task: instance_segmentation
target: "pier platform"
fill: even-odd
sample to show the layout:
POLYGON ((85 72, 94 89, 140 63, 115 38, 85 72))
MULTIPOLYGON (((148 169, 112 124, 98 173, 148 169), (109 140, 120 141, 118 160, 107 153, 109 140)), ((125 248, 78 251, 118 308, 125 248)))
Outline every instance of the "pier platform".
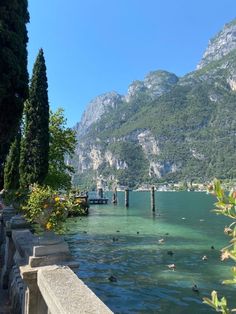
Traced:
POLYGON ((108 204, 108 200, 110 199, 107 198, 89 198, 89 204, 92 205, 108 204))

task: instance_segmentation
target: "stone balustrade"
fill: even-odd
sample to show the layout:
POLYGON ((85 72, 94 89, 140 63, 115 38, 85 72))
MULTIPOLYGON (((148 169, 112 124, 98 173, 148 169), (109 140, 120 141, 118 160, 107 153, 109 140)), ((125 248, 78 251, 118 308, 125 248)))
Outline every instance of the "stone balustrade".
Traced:
POLYGON ((96 296, 74 273, 68 266, 63 267, 54 265, 54 266, 42 267, 38 272, 38 286, 42 296, 47 305, 49 312, 53 314, 64 314, 69 313, 73 314, 92 313, 112 313, 96 296))
POLYGON ((69 250, 68 245, 63 238, 50 233, 45 237, 38 237, 32 234, 27 223, 22 216, 16 214, 13 208, 4 208, 0 213, 0 243, 1 247, 0 264, 0 269, 1 279, 0 284, 3 289, 8 289, 11 303, 12 314, 77 314, 81 313, 94 314, 112 313, 110 309, 75 275, 72 269, 79 267, 78 263, 74 260, 69 250))

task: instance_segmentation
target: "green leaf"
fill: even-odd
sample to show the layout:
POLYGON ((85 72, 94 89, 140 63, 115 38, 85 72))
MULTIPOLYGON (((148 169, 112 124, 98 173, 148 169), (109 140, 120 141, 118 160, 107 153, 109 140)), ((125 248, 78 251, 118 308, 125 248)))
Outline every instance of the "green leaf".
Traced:
POLYGON ((206 297, 203 298, 203 303, 206 304, 207 304, 215 309, 216 309, 216 307, 214 303, 212 302, 213 301, 206 297))

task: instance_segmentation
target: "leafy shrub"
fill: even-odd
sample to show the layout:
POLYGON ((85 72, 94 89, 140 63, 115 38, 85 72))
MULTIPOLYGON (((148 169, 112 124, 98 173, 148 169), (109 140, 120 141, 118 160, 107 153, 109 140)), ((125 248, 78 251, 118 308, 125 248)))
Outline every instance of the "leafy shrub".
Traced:
POLYGON ((60 197, 58 193, 49 186, 42 187, 36 184, 32 186, 30 195, 27 204, 23 208, 25 216, 28 221, 32 223, 38 223, 42 229, 47 230, 62 231, 62 224, 65 220, 68 214, 67 203, 64 198, 60 197))
POLYGON ((73 192, 66 196, 66 200, 68 211, 68 216, 80 216, 87 215, 89 206, 87 197, 85 196, 77 196, 77 193, 73 193, 73 192))
POLYGON ((22 208, 27 202, 29 195, 29 190, 20 188, 21 189, 15 190, 4 190, 3 197, 4 204, 8 206, 12 206, 18 211, 22 210, 22 208))
MULTIPOLYGON (((219 180, 215 179, 212 185, 208 187, 209 192, 217 197, 217 201, 215 204, 216 208, 214 211, 219 214, 226 216, 234 220, 229 226, 225 228, 224 232, 232 238, 229 245, 221 250, 221 260, 223 261, 230 258, 236 263, 236 190, 232 190, 227 196, 221 185, 219 180)), ((228 314, 232 312, 236 312, 236 309, 229 309, 227 303, 226 297, 222 297, 219 301, 218 296, 216 291, 212 291, 211 299, 207 298, 203 298, 204 302, 214 308, 218 312, 220 312, 224 314, 228 314)), ((224 280, 222 284, 231 284, 236 285, 236 265, 232 268, 233 278, 228 280, 224 280)))

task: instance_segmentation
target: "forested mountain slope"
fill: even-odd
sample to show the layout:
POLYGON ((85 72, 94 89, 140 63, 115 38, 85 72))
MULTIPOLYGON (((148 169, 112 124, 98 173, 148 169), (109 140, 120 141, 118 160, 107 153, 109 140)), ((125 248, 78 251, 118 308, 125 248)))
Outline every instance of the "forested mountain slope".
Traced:
POLYGON ((89 104, 82 118, 81 122, 77 124, 78 144, 75 156, 72 162, 75 167, 74 183, 89 186, 102 179, 106 185, 110 186, 115 182, 121 185, 132 187, 146 183, 175 182, 186 180, 206 181, 216 176, 220 178, 236 178, 236 172, 235 164, 236 160, 236 26, 234 21, 224 26, 222 31, 211 40, 207 49, 196 70, 179 79, 175 74, 164 71, 157 71, 149 73, 143 81, 135 81, 129 86, 127 95, 123 96, 113 92, 99 96, 89 104))

